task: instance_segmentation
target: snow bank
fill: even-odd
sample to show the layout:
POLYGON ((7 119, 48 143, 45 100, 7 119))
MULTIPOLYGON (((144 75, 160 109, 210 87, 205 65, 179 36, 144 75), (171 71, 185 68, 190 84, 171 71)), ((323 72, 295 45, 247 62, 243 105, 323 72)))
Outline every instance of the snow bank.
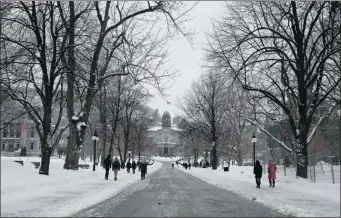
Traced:
POLYGON ((299 179, 278 174, 277 173, 276 188, 270 188, 267 178, 267 174, 263 174, 261 189, 257 189, 256 186, 252 167, 245 166, 241 167, 237 166, 231 166, 229 172, 225 172, 220 168, 214 171, 210 167, 209 169, 197 168, 192 167, 191 170, 186 170, 182 167, 176 167, 176 168, 205 181, 236 193, 250 200, 255 197, 257 201, 277 210, 281 213, 299 217, 340 217, 340 184, 322 183, 314 183, 309 180, 299 179))
MULTIPOLYGON (((39 175, 38 171, 30 161, 40 161, 40 158, 21 158, 24 162, 24 167, 13 161, 19 158, 1 157, 1 216, 14 216, 18 217, 37 216, 53 217, 68 216, 82 209, 111 197, 128 186, 141 180, 138 172, 135 174, 128 174, 126 170, 121 170, 118 174, 118 181, 113 181, 113 170, 109 174, 109 180, 104 180, 105 170, 101 167, 97 167, 95 172, 92 171, 92 163, 88 162, 90 169, 81 169, 77 171, 68 171, 63 169, 64 159, 51 158, 50 176, 39 175)), ((153 165, 148 167, 147 180, 149 175, 159 169, 163 164, 156 161, 153 165)))

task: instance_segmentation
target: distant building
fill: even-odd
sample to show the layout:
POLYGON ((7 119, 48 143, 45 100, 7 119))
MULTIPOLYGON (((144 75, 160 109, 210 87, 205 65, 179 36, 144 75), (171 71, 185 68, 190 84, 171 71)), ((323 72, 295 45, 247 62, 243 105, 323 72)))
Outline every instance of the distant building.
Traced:
MULTIPOLYGON (((5 127, 0 130, 0 136, 1 156, 14 156, 19 155, 19 149, 26 148, 26 156, 39 156, 41 153, 41 147, 40 138, 36 129, 36 125, 30 117, 26 114, 19 116, 23 111, 23 106, 19 102, 11 100, 7 98, 1 102, 1 127, 5 127), (16 119, 16 117, 20 117, 16 119)), ((65 147, 67 142, 66 138, 69 131, 64 131, 60 140, 54 152, 57 153, 58 146, 65 147)), ((66 124, 67 120, 63 117, 60 122, 60 126, 66 124)), ((39 105, 39 101, 36 97, 33 102, 37 105, 39 105)), ((53 115, 59 111, 52 111, 53 115)), ((53 131, 54 126, 51 124, 51 128, 53 131)), ((55 140, 52 138, 52 142, 55 140)))
POLYGON ((7 156, 11 156, 15 155, 18 150, 26 146, 26 152, 27 156, 38 156, 40 153, 41 146, 39 137, 37 132, 35 128, 35 123, 26 116, 22 116, 24 117, 20 118, 13 122, 9 123, 7 127, 1 130, 1 155, 7 156))
POLYGON ((155 125, 152 127, 148 129, 148 134, 149 138, 153 143, 155 147, 154 146, 154 151, 155 155, 164 156, 174 156, 179 155, 182 151, 182 146, 180 136, 180 134, 179 134, 182 130, 178 128, 176 124, 171 125, 171 117, 168 111, 165 111, 162 117, 162 125, 155 125))

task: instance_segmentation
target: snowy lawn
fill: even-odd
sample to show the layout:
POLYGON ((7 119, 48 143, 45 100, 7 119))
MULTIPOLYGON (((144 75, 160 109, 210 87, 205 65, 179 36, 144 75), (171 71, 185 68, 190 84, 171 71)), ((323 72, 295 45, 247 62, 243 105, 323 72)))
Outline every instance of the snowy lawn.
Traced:
MULTIPOLYGON (((109 180, 104 180, 105 170, 101 167, 97 167, 95 172, 92 171, 92 162, 87 162, 91 169, 81 169, 77 171, 71 171, 63 170, 64 159, 51 158, 50 172, 50 176, 39 175, 31 161, 36 161, 40 162, 40 158, 27 157, 23 158, 24 166, 12 161, 18 159, 18 157, 1 157, 1 217, 6 216, 15 216, 19 217, 38 216, 53 217, 68 216, 82 209, 113 196, 120 191, 132 184, 140 181, 140 175, 137 169, 136 174, 128 174, 126 169, 119 171, 117 181, 113 181, 113 171, 110 170, 109 176, 109 180)), ((153 165, 148 167, 148 171, 147 178, 152 173, 159 169, 163 164, 156 161, 153 165)), ((81 165, 85 161, 80 161, 81 165)))
MULTIPOLYGON (((330 180, 327 182, 321 182, 314 183, 309 180, 297 179, 293 176, 285 176, 280 173, 277 174, 276 187, 274 188, 270 188, 268 183, 267 174, 263 174, 261 188, 257 190, 253 173, 253 167, 247 166, 231 166, 229 172, 225 172, 220 168, 214 171, 210 168, 209 169, 197 168, 192 167, 190 170, 186 170, 180 165, 176 168, 203 180, 209 183, 234 192, 250 200, 255 197, 257 201, 273 208, 284 214, 299 217, 340 217, 340 183, 332 184, 330 180)), ((339 177, 337 181, 341 181, 339 177)))

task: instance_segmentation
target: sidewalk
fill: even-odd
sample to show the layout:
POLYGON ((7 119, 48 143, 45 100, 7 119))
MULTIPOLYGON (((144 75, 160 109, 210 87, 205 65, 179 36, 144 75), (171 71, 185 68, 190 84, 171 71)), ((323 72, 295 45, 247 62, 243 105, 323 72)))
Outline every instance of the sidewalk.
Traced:
POLYGON ((277 175, 276 188, 270 188, 267 178, 267 174, 263 174, 261 189, 256 188, 252 167, 246 167, 232 166, 229 172, 224 172, 221 168, 213 171, 211 168, 207 169, 193 167, 189 170, 185 170, 181 165, 175 168, 185 172, 209 183, 234 192, 247 199, 252 200, 254 197, 259 202, 272 208, 282 213, 298 217, 340 217, 340 184, 313 183, 303 179, 297 179, 294 177, 286 177, 281 175, 277 175))
MULTIPOLYGON (((1 158, 1 217, 7 216, 26 217, 31 216, 38 217, 36 216, 54 217, 69 216, 77 211, 99 202, 113 196, 117 193, 134 183, 141 181, 139 172, 127 174, 126 168, 119 171, 117 181, 113 181, 113 171, 110 170, 109 176, 109 180, 104 180, 105 170, 101 167, 97 167, 94 173, 91 166, 90 169, 81 169, 77 171, 68 171, 62 169, 64 159, 51 159, 50 176, 39 175, 38 172, 30 162, 36 159, 32 158, 23 158, 24 162, 24 167, 17 163, 13 162, 13 158, 1 158)), ((148 171, 147 178, 163 165, 159 162, 155 162, 153 165, 148 167, 148 171)))

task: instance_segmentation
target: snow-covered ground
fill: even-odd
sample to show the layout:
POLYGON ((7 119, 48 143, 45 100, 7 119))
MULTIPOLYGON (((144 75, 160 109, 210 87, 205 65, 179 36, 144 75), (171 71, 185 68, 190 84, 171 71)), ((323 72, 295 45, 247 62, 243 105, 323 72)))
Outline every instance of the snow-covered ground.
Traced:
MULTIPOLYGON (((37 170, 31 162, 36 161, 40 162, 40 158, 36 157, 29 157, 21 158, 24 162, 24 166, 12 161, 20 158, 17 157, 1 157, 1 217, 8 216, 25 216, 38 216, 53 217, 68 216, 82 209, 99 202, 114 195, 125 188, 134 183, 140 181, 140 175, 138 170, 136 174, 128 174, 126 170, 119 171, 117 181, 113 181, 113 170, 109 174, 109 180, 104 180, 105 170, 101 167, 97 167, 95 172, 92 171, 92 162, 86 162, 91 165, 89 169, 81 169, 77 171, 71 171, 63 170, 64 159, 52 158, 50 166, 50 176, 39 175, 37 170)), ((155 162, 153 165, 148 167, 148 172, 147 177, 163 165, 159 162, 155 162)), ((81 165, 85 161, 80 161, 81 165)))
POLYGON ((170 162, 174 162, 182 158, 180 157, 163 157, 157 156, 153 156, 150 158, 156 161, 170 162))
MULTIPOLYGON (((253 167, 247 166, 231 166, 229 172, 223 172, 221 167, 214 171, 210 168, 209 169, 197 168, 192 167, 190 170, 186 170, 180 165, 176 168, 203 180, 209 183, 234 192, 250 200, 255 197, 257 201, 277 210, 282 213, 288 214, 292 216, 303 217, 340 217, 340 183, 332 184, 331 180, 321 180, 314 183, 309 180, 311 179, 298 179, 294 176, 285 176, 281 170, 277 173, 276 188, 270 188, 268 183, 267 174, 263 174, 261 189, 257 189, 253 173, 253 167)), ((335 171, 340 170, 337 165, 335 171)), ((290 175, 290 170, 287 171, 290 175)))

